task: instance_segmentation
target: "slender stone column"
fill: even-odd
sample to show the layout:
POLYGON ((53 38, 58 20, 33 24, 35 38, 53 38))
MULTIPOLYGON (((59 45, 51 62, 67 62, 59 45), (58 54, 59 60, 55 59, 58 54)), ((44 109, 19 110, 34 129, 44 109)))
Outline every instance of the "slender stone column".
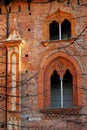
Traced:
POLYGON ((59 40, 61 40, 61 23, 59 23, 59 40))
POLYGON ((63 108, 63 78, 60 78, 61 86, 61 108, 63 108))

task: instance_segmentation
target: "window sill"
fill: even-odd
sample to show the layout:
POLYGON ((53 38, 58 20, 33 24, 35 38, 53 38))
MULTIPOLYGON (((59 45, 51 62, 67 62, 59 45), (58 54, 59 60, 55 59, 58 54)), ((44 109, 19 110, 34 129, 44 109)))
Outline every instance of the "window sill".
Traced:
POLYGON ((57 43, 61 43, 59 42, 63 43, 67 43, 68 42, 72 44, 74 42, 75 38, 69 38, 71 39, 67 39, 55 40, 49 40, 43 41, 41 42, 44 47, 48 46, 50 44, 57 43))
POLYGON ((44 114, 45 114, 46 117, 51 117, 64 116, 74 116, 78 115, 80 111, 80 107, 70 107, 68 108, 61 108, 51 109, 53 108, 41 109, 40 112, 44 114))

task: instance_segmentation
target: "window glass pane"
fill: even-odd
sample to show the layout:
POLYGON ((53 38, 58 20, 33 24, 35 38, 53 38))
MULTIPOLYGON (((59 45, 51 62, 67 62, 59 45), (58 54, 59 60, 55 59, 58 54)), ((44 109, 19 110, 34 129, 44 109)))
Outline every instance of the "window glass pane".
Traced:
POLYGON ((55 40, 59 39, 59 24, 55 21, 53 21, 50 25, 50 40, 55 40))
POLYGON ((69 70, 66 70, 66 72, 64 76, 63 83, 63 99, 64 107, 68 107, 73 106, 73 102, 72 99, 73 101, 73 96, 71 95, 73 95, 72 91, 73 93, 72 82, 72 76, 69 70))
POLYGON ((62 39, 66 39, 71 38, 71 23, 66 19, 62 22, 61 27, 61 31, 62 39))
POLYGON ((61 101, 60 88, 60 80, 58 75, 56 71, 54 71, 51 77, 51 107, 54 108, 60 107, 61 101))

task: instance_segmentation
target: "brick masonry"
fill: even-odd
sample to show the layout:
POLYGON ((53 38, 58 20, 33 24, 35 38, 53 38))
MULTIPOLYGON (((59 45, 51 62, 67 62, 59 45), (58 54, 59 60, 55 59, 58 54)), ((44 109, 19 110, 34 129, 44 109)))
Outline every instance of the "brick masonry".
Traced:
MULTIPOLYGON (((12 33, 13 36, 13 33, 14 29, 17 35, 18 33, 18 39, 12 38, 14 46, 16 45, 16 40, 22 39, 22 45, 21 50, 19 46, 18 51, 19 57, 17 58, 21 60, 19 60, 20 65, 19 63, 20 83, 21 81, 20 89, 20 93, 18 103, 22 110, 18 110, 22 112, 21 113, 15 114, 13 114, 13 118, 16 117, 18 122, 21 122, 17 124, 23 127, 16 127, 17 130, 27 130, 27 127, 33 127, 34 130, 34 126, 39 128, 40 127, 44 127, 44 130, 52 129, 65 130, 86 130, 87 128, 86 124, 87 122, 87 86, 87 50, 87 44, 86 46, 87 38, 87 30, 86 28, 80 37, 80 35, 83 30, 86 26, 87 20, 86 11, 87 13, 87 7, 82 4, 83 5, 77 5, 76 0, 74 0, 71 5, 67 5, 66 1, 64 2, 60 2, 60 3, 56 1, 49 3, 43 3, 45 4, 39 3, 40 4, 32 3, 30 5, 30 12, 28 9, 27 3, 22 1, 11 3, 8 7, 8 9, 10 5, 11 9, 11 13, 9 15, 9 37, 12 33), (78 115, 74 116, 68 115, 70 116, 59 116, 58 118, 54 117, 46 118, 45 114, 44 114, 40 112, 40 108, 42 108, 44 100, 43 91, 43 85, 44 79, 43 77, 45 72, 47 68, 56 57, 58 57, 59 51, 61 54, 65 54, 66 60, 68 56, 69 58, 67 59, 75 59, 72 61, 73 65, 75 64, 74 61, 75 60, 79 67, 80 68, 76 68, 77 70, 77 74, 81 75, 79 80, 78 78, 78 84, 81 88, 81 94, 79 97, 80 102, 81 100, 80 107, 80 112, 81 116, 78 115), (71 20, 73 27, 72 35, 72 39, 68 40, 56 41, 49 41, 48 32, 47 28, 49 25, 49 21, 51 21, 56 17, 57 21, 61 16, 62 18, 67 17, 71 20), (21 10, 19 13, 18 8, 20 4, 21 8, 21 10), (77 42, 73 40, 78 37, 77 42), (79 69, 81 71, 78 73, 79 69), (48 20, 48 22, 45 21, 48 20), (60 12, 60 17, 59 15, 60 12)), ((6 13, 5 9, 1 4, 2 14, 0 14, 0 27, 1 33, 3 36, 1 36, 1 40, 7 40, 3 37, 5 37, 6 27, 6 13), (4 33, 2 28, 2 27, 4 28, 4 33)), ((1 117, 5 117, 5 113, 0 112, 0 122, 4 122, 3 121, 5 118, 2 119, 1 117)), ((1 65, 0 69, 1 73, 3 72, 2 65, 1 65)), ((9 118, 12 116, 12 113, 8 114, 9 118)), ((86 0, 84 0, 84 3, 86 3, 86 0)), ((20 43, 17 43, 18 47, 20 43)), ((8 39, 8 43, 9 45, 9 41, 8 39)), ((9 52, 9 56, 10 58, 10 54, 9 52)))

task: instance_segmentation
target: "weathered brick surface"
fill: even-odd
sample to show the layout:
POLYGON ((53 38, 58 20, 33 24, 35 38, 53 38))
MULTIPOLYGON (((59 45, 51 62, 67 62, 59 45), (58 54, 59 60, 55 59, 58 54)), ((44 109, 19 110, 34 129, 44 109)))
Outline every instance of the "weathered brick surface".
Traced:
MULTIPOLYGON (((87 52, 87 29, 84 30, 83 35, 84 36, 80 36, 81 33, 86 26, 87 18, 86 14, 87 10, 87 7, 83 5, 78 6, 75 0, 71 4, 67 6, 66 1, 64 2, 59 3, 56 1, 49 3, 40 4, 32 3, 30 5, 30 12, 28 9, 27 3, 25 2, 12 3, 10 6, 11 6, 11 12, 9 15, 9 35, 15 27, 15 29, 19 34, 22 40, 23 40, 23 44, 20 57, 21 61, 21 69, 20 73, 21 77, 20 82, 21 80, 21 94, 20 94, 23 98, 20 99, 21 103, 19 101, 19 105, 22 104, 21 111, 20 125, 28 127, 29 126, 39 126, 44 127, 45 130, 49 129, 45 127, 51 127, 60 130, 85 130, 87 129, 86 122, 86 118, 82 117, 81 118, 77 117, 71 120, 72 117, 69 117, 69 121, 66 119, 61 118, 55 119, 54 118, 46 120, 44 116, 44 114, 40 113, 39 110, 38 106, 42 105, 44 104, 39 104, 41 99, 39 98, 43 98, 42 91, 42 87, 43 79, 39 78, 39 73, 42 77, 44 69, 45 68, 47 67, 47 62, 53 54, 55 58, 56 53, 59 52, 63 52, 69 55, 74 58, 80 67, 81 69, 81 73, 82 81, 78 81, 83 85, 81 85, 82 97, 81 96, 82 104, 81 112, 83 112, 83 114, 86 114, 86 109, 87 103, 87 52), (47 31, 44 25, 43 21, 47 19, 50 16, 58 13, 58 9, 59 10, 66 13, 72 14, 73 18, 71 20, 74 25, 75 32, 71 32, 73 33, 73 38, 75 38, 79 35, 77 42, 71 42, 74 40, 62 41, 56 41, 50 42, 47 38, 49 31, 47 31), (41 119, 41 121, 29 121, 29 116, 32 120, 37 118, 37 120, 41 119), (21 6, 21 10, 22 11, 18 12, 18 8, 19 4, 21 6), (45 29, 45 34, 44 32, 45 29), (43 41, 46 40, 48 41, 43 41)), ((5 36, 6 28, 6 17, 5 8, 1 5, 2 10, 2 14, 0 14, 0 21, 1 23, 5 29, 5 31, 1 30, 1 31, 4 37, 5 36)), ((0 122, 2 122, 2 113, 3 115, 3 119, 4 121, 5 113, 0 112, 0 122)), ((2 74, 3 71, 3 66, 1 64, 0 70, 2 74)), ((85 4, 86 0, 84 0, 85 4)), ((59 19, 60 15, 57 19, 59 19)), ((0 82, 2 85, 1 81, 0 82)))

